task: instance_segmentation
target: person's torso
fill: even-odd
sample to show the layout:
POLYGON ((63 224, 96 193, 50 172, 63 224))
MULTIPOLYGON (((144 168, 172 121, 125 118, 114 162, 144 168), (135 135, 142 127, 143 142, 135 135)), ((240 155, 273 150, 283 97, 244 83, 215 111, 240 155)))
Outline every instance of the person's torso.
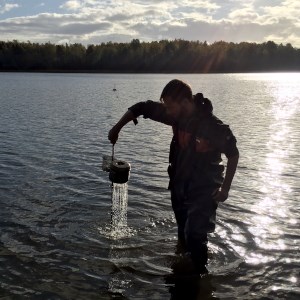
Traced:
POLYGON ((224 168, 221 156, 221 151, 215 141, 216 135, 214 127, 217 122, 221 123, 222 122, 213 116, 202 118, 194 117, 187 120, 182 120, 173 126, 174 136, 173 145, 171 148, 170 162, 174 167, 174 182, 195 182, 200 185, 221 184, 223 179, 223 174, 224 168))

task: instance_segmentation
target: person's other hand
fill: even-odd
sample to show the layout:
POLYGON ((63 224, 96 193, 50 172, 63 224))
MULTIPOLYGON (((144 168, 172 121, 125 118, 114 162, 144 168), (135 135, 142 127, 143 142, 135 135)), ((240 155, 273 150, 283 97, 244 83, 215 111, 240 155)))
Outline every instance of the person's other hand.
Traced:
POLYGON ((229 194, 227 190, 220 188, 219 188, 215 190, 212 194, 213 199, 217 202, 223 202, 228 198, 228 194, 229 194))

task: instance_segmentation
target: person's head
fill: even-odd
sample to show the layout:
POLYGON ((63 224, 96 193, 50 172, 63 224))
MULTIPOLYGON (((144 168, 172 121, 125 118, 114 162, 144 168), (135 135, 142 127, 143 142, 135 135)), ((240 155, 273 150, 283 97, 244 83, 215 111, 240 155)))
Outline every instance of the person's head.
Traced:
POLYGON ((194 104, 192 90, 190 85, 181 80, 175 79, 167 84, 164 88, 161 94, 160 100, 166 108, 168 114, 175 118, 179 118, 181 116, 185 116, 190 114, 193 110, 194 104))

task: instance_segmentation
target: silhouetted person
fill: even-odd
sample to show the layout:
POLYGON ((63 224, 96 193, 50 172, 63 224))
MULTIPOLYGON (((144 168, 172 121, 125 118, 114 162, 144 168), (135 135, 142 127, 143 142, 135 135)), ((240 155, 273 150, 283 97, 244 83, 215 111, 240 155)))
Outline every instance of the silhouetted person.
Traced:
POLYGON ((173 130, 173 136, 170 148, 169 165, 168 171, 170 178, 169 188, 171 192, 171 201, 178 227, 178 239, 185 252, 189 255, 194 265, 194 273, 204 273, 207 262, 207 234, 215 231, 216 210, 219 202, 227 200, 232 181, 238 164, 239 152, 236 145, 236 140, 229 127, 213 115, 213 107, 210 100, 206 98, 200 93, 193 96, 191 87, 186 83, 180 80, 174 79, 167 84, 161 94, 160 102, 149 101, 137 103, 130 108, 110 131, 108 137, 112 144, 116 143, 120 131, 124 125, 142 115, 146 118, 172 126, 173 130), (221 155, 223 152, 227 159, 226 173, 224 178, 224 168, 221 155))

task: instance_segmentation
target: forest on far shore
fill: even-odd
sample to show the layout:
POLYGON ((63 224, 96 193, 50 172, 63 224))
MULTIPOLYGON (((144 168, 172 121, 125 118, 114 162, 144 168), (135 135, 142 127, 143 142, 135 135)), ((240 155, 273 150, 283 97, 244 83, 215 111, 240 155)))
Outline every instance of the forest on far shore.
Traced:
POLYGON ((179 40, 165 40, 149 42, 140 42, 137 38, 128 43, 115 43, 111 42, 85 46, 80 43, 60 45, 53 44, 49 42, 43 44, 27 42, 21 42, 16 40, 4 42, 0 40, 0 71, 34 71, 57 72, 94 72, 143 73, 219 73, 254 72, 300 71, 300 49, 294 48, 290 43, 278 45, 272 41, 265 42, 260 44, 247 42, 236 43, 220 41, 209 44, 207 42, 179 40))

